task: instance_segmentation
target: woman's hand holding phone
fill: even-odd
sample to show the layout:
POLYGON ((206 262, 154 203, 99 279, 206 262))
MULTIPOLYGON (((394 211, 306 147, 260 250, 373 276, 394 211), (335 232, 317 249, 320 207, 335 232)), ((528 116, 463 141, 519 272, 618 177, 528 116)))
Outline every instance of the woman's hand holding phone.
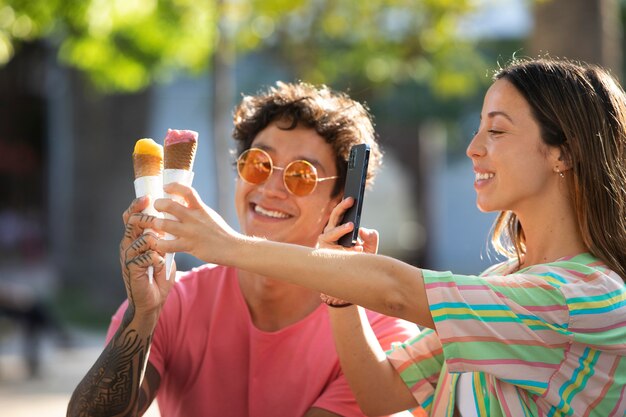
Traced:
MULTIPOLYGON (((319 248, 334 249, 338 249, 376 254, 378 249, 379 235, 375 229, 359 228, 359 238, 354 246, 347 248, 338 244, 338 240, 347 233, 349 233, 353 230, 354 226, 352 222, 336 225, 343 218, 346 211, 354 204, 354 200, 351 196, 340 202, 332 211, 327 225, 323 233, 319 236, 317 246, 319 248)), ((350 305, 343 300, 325 294, 321 294, 321 298, 323 302, 331 306, 337 306, 350 305)))

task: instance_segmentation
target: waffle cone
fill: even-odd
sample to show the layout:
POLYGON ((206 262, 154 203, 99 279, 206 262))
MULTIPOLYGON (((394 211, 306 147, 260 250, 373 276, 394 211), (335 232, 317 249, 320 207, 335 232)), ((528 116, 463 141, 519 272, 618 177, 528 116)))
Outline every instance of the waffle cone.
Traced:
POLYGON ((161 158, 157 156, 148 154, 133 154, 133 165, 134 169, 135 179, 140 177, 147 176, 157 176, 161 174, 163 167, 163 162, 161 158))
POLYGON ((195 154, 197 143, 195 142, 181 142, 172 144, 164 147, 164 153, 165 169, 181 169, 190 171, 192 170, 195 154))

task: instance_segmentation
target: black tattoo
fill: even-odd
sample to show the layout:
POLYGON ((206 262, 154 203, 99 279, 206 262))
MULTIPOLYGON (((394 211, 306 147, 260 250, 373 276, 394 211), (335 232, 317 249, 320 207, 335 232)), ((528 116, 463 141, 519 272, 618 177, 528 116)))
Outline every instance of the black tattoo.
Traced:
POLYGON ((137 251, 140 248, 145 244, 146 244, 146 240, 144 236, 145 235, 142 235, 131 244, 130 249, 137 251))
MULTIPOLYGON (((141 338, 137 331, 128 327, 134 315, 134 307, 130 303, 120 327, 111 341, 107 346, 96 362, 76 388, 70 401, 67 416, 134 416, 138 413, 141 384, 151 343, 151 336, 141 338)), ((147 408, 145 396, 142 402, 142 409, 147 408)))
MULTIPOLYGON (((120 245, 120 261, 129 303, 119 328, 96 362, 76 388, 68 405, 67 416, 135 416, 147 409, 160 383, 160 377, 154 368, 150 367, 147 380, 142 388, 142 383, 152 340, 152 332, 142 333, 131 326, 135 313, 131 275, 131 267, 147 267, 152 261, 152 250, 138 254, 148 243, 144 235, 135 238, 137 230, 132 224, 126 223, 123 240, 120 245), (132 240, 128 248, 123 247, 132 240)), ((141 216, 142 221, 149 220, 152 216, 140 214, 133 214, 141 216)))
POLYGON ((124 238, 132 239, 133 237, 133 232, 134 228, 132 224, 128 223, 125 225, 124 238))

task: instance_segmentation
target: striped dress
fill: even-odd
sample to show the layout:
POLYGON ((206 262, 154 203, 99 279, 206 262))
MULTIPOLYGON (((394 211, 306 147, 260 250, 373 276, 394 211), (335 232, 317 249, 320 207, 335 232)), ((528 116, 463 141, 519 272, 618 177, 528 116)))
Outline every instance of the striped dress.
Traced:
POLYGON ((626 287, 621 278, 590 254, 582 254, 552 263, 532 266, 516 272, 517 262, 508 262, 494 266, 478 277, 455 275, 449 272, 424 271, 424 281, 436 331, 429 330, 403 343, 394 344, 387 355, 419 403, 431 416, 453 416, 455 408, 456 383, 462 373, 470 373, 472 391, 464 394, 472 397, 476 415, 493 417, 506 416, 624 416, 626 411, 626 287))

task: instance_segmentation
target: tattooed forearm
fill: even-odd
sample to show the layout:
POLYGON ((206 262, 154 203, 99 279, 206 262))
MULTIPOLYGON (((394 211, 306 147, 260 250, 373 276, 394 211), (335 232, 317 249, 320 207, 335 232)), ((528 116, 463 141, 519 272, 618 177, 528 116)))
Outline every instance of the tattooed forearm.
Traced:
MULTIPOLYGON (((128 328, 123 323, 119 330, 90 370, 75 390, 68 408, 68 416, 133 416, 138 414, 138 401, 142 378, 151 342, 151 336, 141 337, 137 330, 128 328)), ((128 310, 124 322, 128 321, 128 310)))
POLYGON ((154 397, 161 379, 154 367, 149 367, 148 381, 142 384, 156 321, 167 292, 160 292, 161 288, 145 279, 148 266, 162 266, 162 260, 151 247, 155 238, 144 235, 141 225, 151 216, 132 214, 133 210, 129 208, 123 217, 125 222, 125 231, 119 250, 123 279, 128 299, 128 306, 119 328, 96 362, 76 388, 68 406, 67 416, 134 416, 143 413, 154 397), (142 308, 141 313, 135 314, 138 304, 142 308), (153 265, 156 259, 160 259, 161 264, 153 265))

